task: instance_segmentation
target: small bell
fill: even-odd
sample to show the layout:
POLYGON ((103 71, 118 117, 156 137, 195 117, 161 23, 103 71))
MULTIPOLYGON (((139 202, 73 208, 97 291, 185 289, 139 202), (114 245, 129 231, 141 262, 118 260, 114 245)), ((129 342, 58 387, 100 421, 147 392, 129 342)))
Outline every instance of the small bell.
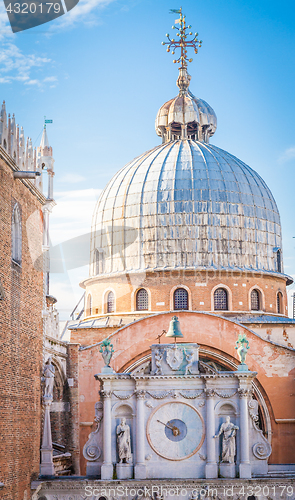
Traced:
POLYGON ((183 338, 183 334, 181 333, 179 321, 177 316, 173 316, 171 321, 170 322, 169 329, 166 335, 164 336, 169 337, 170 337, 175 339, 175 343, 177 338, 183 338))

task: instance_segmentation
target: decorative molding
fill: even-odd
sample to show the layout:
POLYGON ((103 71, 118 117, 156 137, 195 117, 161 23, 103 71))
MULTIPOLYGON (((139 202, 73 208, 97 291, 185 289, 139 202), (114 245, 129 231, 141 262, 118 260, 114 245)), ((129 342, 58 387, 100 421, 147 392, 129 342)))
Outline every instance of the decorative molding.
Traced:
POLYGON ((140 389, 136 389, 138 390, 134 391, 135 396, 136 394, 137 399, 145 399, 146 393, 147 391, 140 389))
POLYGON ((102 399, 107 399, 111 398, 112 394, 112 391, 108 390, 100 390, 99 393, 102 399))
MULTIPOLYGON (((265 438, 264 437, 264 442, 257 442, 257 443, 253 445, 252 450, 253 454, 257 459, 264 460, 268 458, 271 454, 272 450, 271 446, 265 438)), ((261 431, 260 431, 261 433, 263 432, 261 431)))
POLYGON ((131 394, 125 395, 120 395, 118 394, 114 391, 112 391, 112 394, 118 399, 123 400, 127 400, 131 398, 133 395, 134 397, 135 392, 134 390, 131 394))
POLYGON ((214 391, 217 396, 223 398, 230 398, 237 394, 238 392, 238 390, 236 390, 231 393, 222 392, 218 391, 215 389, 214 391))
POLYGON ((151 396, 152 398, 157 399, 163 399, 169 396, 173 395, 174 391, 172 390, 167 390, 169 391, 164 391, 160 393, 153 391, 147 391, 147 394, 151 396))
POLYGON ((179 391, 179 395, 186 399, 195 399, 199 397, 203 394, 204 394, 204 390, 203 389, 199 391, 201 392, 195 393, 191 392, 193 391, 188 391, 182 392, 184 391, 179 391))
POLYGON ((267 459, 271 455, 272 449, 270 444, 263 434, 262 430, 258 426, 259 419, 258 410, 258 401, 252 398, 248 403, 249 414, 253 424, 254 429, 258 432, 259 436, 260 442, 255 443, 252 448, 253 455, 258 459, 263 460, 267 459))
POLYGON ((253 392, 252 389, 239 388, 237 392, 239 393, 239 397, 242 398, 247 398, 251 396, 252 396, 253 392))
POLYGON ((207 398, 211 398, 215 396, 215 390, 212 388, 206 388, 204 391, 207 397, 207 398))

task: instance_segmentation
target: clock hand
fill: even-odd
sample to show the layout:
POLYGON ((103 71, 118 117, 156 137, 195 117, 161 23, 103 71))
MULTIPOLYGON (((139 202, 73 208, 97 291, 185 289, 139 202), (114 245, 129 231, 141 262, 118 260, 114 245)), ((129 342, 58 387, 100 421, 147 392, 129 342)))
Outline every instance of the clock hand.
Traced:
POLYGON ((174 427, 164 423, 159 420, 157 420, 157 421, 165 426, 173 431, 174 427))
POLYGON ((171 426, 162 422, 159 420, 157 420, 158 422, 162 424, 168 428, 172 430, 174 436, 178 436, 180 433, 180 431, 177 426, 171 426))

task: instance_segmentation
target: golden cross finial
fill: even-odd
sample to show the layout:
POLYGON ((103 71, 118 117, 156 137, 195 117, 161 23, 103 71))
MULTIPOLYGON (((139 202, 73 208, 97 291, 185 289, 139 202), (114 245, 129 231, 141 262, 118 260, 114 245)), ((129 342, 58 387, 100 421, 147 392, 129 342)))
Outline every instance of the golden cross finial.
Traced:
POLYGON ((165 34, 168 39, 168 42, 162 42, 162 45, 168 45, 167 50, 168 53, 172 49, 171 53, 175 55, 175 49, 180 48, 181 52, 180 57, 172 61, 175 63, 181 63, 181 68, 187 68, 187 62, 192 62, 192 58, 188 59, 187 54, 187 48, 190 47, 194 48, 194 51, 197 55, 198 49, 202 45, 202 41, 198 39, 198 33, 195 33, 194 37, 190 40, 188 40, 188 36, 194 34, 189 30, 193 27, 190 25, 186 26, 186 18, 182 11, 181 6, 179 10, 170 9, 170 13, 179 14, 179 19, 175 20, 175 24, 179 24, 179 27, 174 25, 173 24, 172 29, 177 29, 178 31, 175 35, 180 38, 176 41, 173 37, 171 40, 169 34, 165 34))

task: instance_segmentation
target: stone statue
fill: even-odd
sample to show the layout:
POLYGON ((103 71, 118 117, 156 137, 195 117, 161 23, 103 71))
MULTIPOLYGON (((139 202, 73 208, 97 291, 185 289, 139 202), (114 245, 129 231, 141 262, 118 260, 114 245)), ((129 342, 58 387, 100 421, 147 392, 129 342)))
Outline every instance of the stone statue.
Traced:
POLYGON ((223 434, 222 445, 222 462, 227 463, 234 463, 234 459, 236 451, 235 438, 236 434, 236 430, 240 429, 230 421, 230 416, 226 416, 225 422, 221 424, 220 429, 218 434, 213 437, 216 438, 223 434))
POLYGON ((185 351, 185 355, 187 363, 186 367, 185 368, 185 375, 187 375, 192 374, 192 370, 193 360, 194 353, 191 351, 185 351))
POLYGON ((105 366, 109 367, 110 361, 112 357, 114 351, 113 346, 110 341, 109 339, 104 339, 102 342, 99 352, 102 354, 103 359, 105 363, 105 366))
POLYGON ((245 365, 246 358, 247 352, 249 348, 249 342, 247 339, 245 334, 239 334, 238 339, 236 342, 236 346, 235 348, 239 357, 240 363, 243 365, 245 365))
POLYGON ((126 420, 125 418, 121 418, 120 424, 118 425, 116 430, 117 436, 118 452, 119 458, 119 462, 120 464, 125 463, 130 463, 132 457, 131 452, 130 429, 129 425, 127 423, 126 425, 126 420))
POLYGON ((46 362, 43 373, 43 379, 45 383, 44 392, 44 398, 53 398, 53 390, 55 373, 55 369, 52 363, 52 357, 50 356, 46 362))
POLYGON ((155 352, 155 362, 156 368, 155 375, 162 375, 162 365, 161 365, 163 357, 163 354, 161 354, 158 348, 155 352))

